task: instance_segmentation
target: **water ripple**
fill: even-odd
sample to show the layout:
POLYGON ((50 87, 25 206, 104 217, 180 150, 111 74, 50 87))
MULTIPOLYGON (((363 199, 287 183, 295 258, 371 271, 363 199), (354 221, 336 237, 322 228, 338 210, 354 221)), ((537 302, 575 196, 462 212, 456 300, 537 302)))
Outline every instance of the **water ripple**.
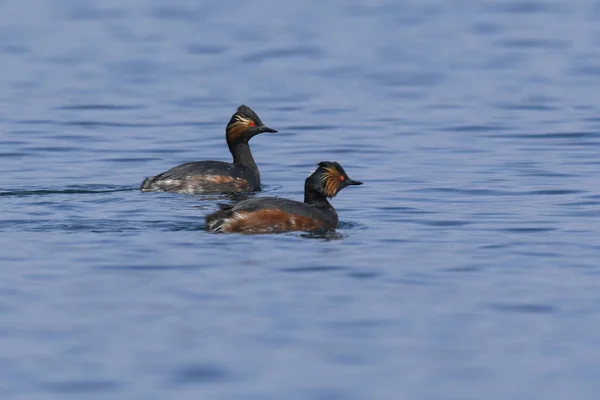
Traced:
POLYGON ((90 185, 88 186, 84 186, 80 188, 68 189, 56 189, 22 190, 0 191, 0 196, 15 196, 19 197, 36 196, 64 194, 64 195, 77 194, 98 194, 120 192, 138 190, 138 188, 117 186, 118 187, 110 187, 100 188, 96 185, 90 185))
POLYGON ((558 308, 550 305, 538 304, 522 304, 494 303, 487 306, 494 310, 509 313, 541 314, 546 314, 558 312, 558 308))
POLYGON ((68 105, 55 108, 59 110, 80 111, 104 110, 109 111, 123 111, 141 109, 144 107, 140 105, 127 105, 105 104, 76 104, 74 105, 68 105))
POLYGON ((247 63, 261 63, 272 59, 291 58, 305 58, 311 60, 318 59, 322 54, 318 48, 308 47, 296 47, 292 48, 271 49, 243 56, 240 61, 247 63))
POLYGON ((195 365, 190 365, 179 368, 172 378, 173 383, 180 384, 195 384, 216 383, 226 381, 233 379, 234 375, 232 372, 227 369, 217 365, 207 364, 197 364, 195 365))
POLYGON ((43 389, 52 392, 64 394, 90 394, 99 393, 116 392, 124 386, 123 382, 99 380, 72 380, 74 381, 51 382, 42 384, 43 389))

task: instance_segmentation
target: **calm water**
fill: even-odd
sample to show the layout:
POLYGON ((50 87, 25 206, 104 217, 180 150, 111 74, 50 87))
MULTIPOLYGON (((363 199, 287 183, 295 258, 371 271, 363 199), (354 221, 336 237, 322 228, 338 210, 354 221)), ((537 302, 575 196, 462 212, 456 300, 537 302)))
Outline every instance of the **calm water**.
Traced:
POLYGON ((3 399, 594 399, 600 389, 600 186, 600 4, 596 1, 416 1, 276 1, 4 0, 0 4, 0 390, 3 399), (269 194, 301 200, 303 181, 319 160, 337 160, 365 186, 346 189, 334 201, 342 222, 337 234, 324 239, 296 233, 253 237, 204 233, 203 216, 216 209, 219 198, 138 192, 142 179, 186 160, 231 159, 224 142, 224 126, 237 106, 245 102, 280 134, 259 136, 251 144, 269 194))

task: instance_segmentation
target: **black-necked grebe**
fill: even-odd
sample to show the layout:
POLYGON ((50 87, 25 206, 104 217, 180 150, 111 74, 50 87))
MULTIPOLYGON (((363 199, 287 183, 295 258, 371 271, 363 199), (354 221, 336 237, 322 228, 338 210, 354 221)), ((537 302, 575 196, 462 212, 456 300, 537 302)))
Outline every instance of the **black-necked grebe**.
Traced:
POLYGON ((220 205, 220 210, 206 217, 206 230, 218 232, 253 234, 264 233, 277 233, 291 231, 313 231, 321 229, 335 229, 338 225, 338 217, 336 211, 326 198, 333 198, 342 189, 351 185, 361 185, 362 182, 351 180, 339 163, 325 161, 318 164, 318 169, 306 179, 304 202, 295 201, 276 197, 256 198, 245 200, 231 206, 220 205))
POLYGON ((248 143, 251 138, 263 132, 278 132, 264 125, 256 113, 246 105, 241 105, 233 115, 226 127, 226 140, 230 151, 233 156, 233 163, 217 161, 201 161, 185 163, 174 167, 165 172, 150 178, 146 178, 142 184, 140 190, 146 192, 160 191, 167 192, 174 192, 191 194, 204 193, 226 193, 249 192, 260 190, 261 179, 259 171, 253 157, 248 143))

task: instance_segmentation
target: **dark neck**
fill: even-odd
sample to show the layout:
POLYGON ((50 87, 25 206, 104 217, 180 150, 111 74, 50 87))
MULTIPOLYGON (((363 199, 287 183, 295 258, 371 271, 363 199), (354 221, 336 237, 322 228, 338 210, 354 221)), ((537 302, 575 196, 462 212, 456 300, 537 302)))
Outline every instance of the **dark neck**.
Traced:
POLYGON ((305 203, 321 211, 321 218, 325 223, 324 227, 328 229, 333 229, 337 228, 339 222, 337 213, 333 207, 329 202, 325 196, 321 193, 314 190, 305 188, 305 196, 304 203, 305 203))
POLYGON ((260 175, 257 166, 253 157, 248 142, 238 142, 236 143, 229 144, 230 151, 233 156, 233 163, 237 165, 245 167, 251 170, 257 177, 260 182, 260 175))
POLYGON ((325 195, 317 191, 310 189, 305 188, 305 192, 304 203, 308 204, 315 207, 322 208, 332 208, 331 204, 330 204, 325 195))

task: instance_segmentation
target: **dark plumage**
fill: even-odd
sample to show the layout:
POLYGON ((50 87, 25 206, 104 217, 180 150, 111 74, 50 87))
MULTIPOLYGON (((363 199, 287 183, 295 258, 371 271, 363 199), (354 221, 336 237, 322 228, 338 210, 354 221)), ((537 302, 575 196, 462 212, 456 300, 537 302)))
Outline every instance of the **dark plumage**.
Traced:
POLYGON ((338 217, 336 211, 327 199, 335 196, 342 189, 351 185, 361 185, 362 182, 351 180, 338 162, 320 162, 317 170, 305 180, 305 195, 304 202, 300 202, 276 197, 252 198, 233 205, 220 205, 220 210, 206 217, 206 229, 213 232, 244 233, 248 234, 259 233, 274 233, 290 231, 314 231, 320 229, 335 229, 338 225, 338 217))
POLYGON ((254 160, 248 143, 251 138, 263 132, 277 132, 276 130, 266 127, 255 112, 245 105, 241 105, 232 116, 226 128, 226 138, 229 149, 233 157, 233 163, 217 161, 199 161, 185 163, 174 167, 165 172, 150 178, 146 178, 141 185, 140 190, 145 192, 156 191, 174 192, 191 194, 200 193, 229 193, 248 192, 260 190, 261 179, 258 168, 254 160))

